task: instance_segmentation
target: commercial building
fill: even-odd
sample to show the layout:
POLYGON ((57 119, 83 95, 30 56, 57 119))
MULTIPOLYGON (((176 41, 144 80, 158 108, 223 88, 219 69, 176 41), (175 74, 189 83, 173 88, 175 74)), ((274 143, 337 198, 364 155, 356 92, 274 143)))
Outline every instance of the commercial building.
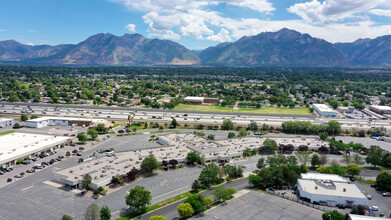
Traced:
POLYGON ((34 157, 39 155, 40 153, 57 149, 62 145, 66 145, 71 142, 72 138, 68 137, 59 136, 39 135, 35 134, 19 133, 7 134, 9 135, 0 136, 0 167, 9 167, 15 165, 17 160, 34 157))
POLYGON ((297 180, 297 187, 299 195, 302 199, 306 199, 313 203, 323 204, 329 206, 344 205, 348 207, 351 207, 355 205, 361 205, 368 206, 368 199, 360 189, 353 183, 349 179, 341 177, 337 175, 327 174, 308 173, 306 174, 302 174, 300 179, 297 180))
POLYGON ((217 98, 198 97, 187 97, 184 99, 184 103, 189 104, 209 104, 218 103, 219 101, 219 99, 217 98))
POLYGON ((347 219, 352 220, 382 220, 385 218, 383 217, 377 217, 371 216, 359 215, 349 214, 349 218, 347 219))
POLYGON ((379 114, 391 114, 391 108, 390 106, 386 106, 372 105, 371 107, 370 105, 370 110, 379 114))
POLYGON ((344 107, 346 106, 339 106, 337 109, 337 111, 343 114, 344 113, 350 113, 354 112, 354 109, 356 109, 352 106, 344 107))
POLYGON ((0 128, 7 127, 11 127, 15 124, 15 120, 13 119, 4 118, 0 118, 0 128))
POLYGON ((106 120, 98 119, 75 118, 62 117, 43 117, 39 118, 33 119, 26 121, 26 126, 32 128, 40 128, 48 126, 88 126, 96 122, 106 122, 106 120))
POLYGON ((314 104, 312 105, 313 107, 320 116, 330 117, 334 117, 336 116, 336 112, 326 105, 324 104, 314 104))

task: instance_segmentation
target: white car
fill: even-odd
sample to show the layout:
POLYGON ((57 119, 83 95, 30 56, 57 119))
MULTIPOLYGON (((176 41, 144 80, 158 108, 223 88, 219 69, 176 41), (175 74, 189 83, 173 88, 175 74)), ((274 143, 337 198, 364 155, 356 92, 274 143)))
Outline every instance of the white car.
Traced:
POLYGON ((373 211, 378 211, 379 209, 379 207, 377 206, 372 206, 369 208, 373 211))

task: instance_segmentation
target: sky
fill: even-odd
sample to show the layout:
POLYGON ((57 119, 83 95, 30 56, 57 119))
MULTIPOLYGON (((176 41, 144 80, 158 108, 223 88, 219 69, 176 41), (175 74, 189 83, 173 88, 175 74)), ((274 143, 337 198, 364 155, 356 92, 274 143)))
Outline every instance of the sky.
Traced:
POLYGON ((81 42, 90 36, 99 33, 111 33, 119 36, 129 33, 138 33, 149 38, 169 39, 179 43, 190 49, 200 50, 224 42, 231 42, 239 39, 244 36, 251 36, 267 31, 277 31, 285 27, 291 29, 333 42, 352 42, 360 38, 375 38, 379 36, 391 34, 391 0, 209 0, 63 0, 0 0, 0 41, 12 39, 25 44, 36 45, 46 44, 53 45, 81 42))

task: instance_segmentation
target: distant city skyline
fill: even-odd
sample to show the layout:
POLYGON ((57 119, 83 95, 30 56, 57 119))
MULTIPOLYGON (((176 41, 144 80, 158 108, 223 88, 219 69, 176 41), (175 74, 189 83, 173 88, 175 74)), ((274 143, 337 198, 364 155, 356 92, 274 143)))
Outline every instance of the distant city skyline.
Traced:
POLYGON ((0 2, 0 40, 6 40, 13 39, 22 43, 33 45, 47 44, 52 45, 72 43, 77 43, 92 35, 99 33, 111 33, 117 35, 122 35, 128 33, 139 33, 149 38, 169 39, 179 43, 190 49, 204 49, 222 42, 232 42, 244 36, 256 35, 261 32, 278 30, 285 27, 291 29, 333 42, 351 42, 360 38, 374 38, 378 36, 391 34, 391 1, 387 0, 294 0, 215 0, 211 1, 203 0, 69 0, 20 0, 16 1, 5 0, 0 2))

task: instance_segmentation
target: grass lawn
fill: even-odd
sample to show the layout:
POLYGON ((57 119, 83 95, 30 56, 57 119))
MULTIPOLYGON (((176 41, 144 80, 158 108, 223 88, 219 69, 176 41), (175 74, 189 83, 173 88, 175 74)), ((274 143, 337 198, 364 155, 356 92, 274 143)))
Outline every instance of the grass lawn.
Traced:
POLYGON ((251 113, 272 114, 283 114, 304 115, 311 115, 311 114, 308 108, 304 107, 297 108, 290 109, 292 108, 288 108, 280 107, 282 108, 274 107, 266 106, 266 107, 258 109, 234 109, 230 107, 224 107, 213 105, 194 105, 180 104, 174 108, 175 110, 192 111, 200 111, 221 112, 232 112, 251 113))
POLYGON ((372 185, 372 184, 376 184, 376 181, 374 180, 367 179, 369 180, 358 179, 358 181, 364 183, 372 185))
MULTIPOLYGON (((186 193, 181 194, 163 201, 152 205, 148 207, 147 206, 145 213, 147 213, 159 208, 170 204, 182 199, 186 198, 192 194, 190 192, 186 192, 186 193)), ((126 220, 137 217, 138 215, 145 214, 143 213, 132 213, 127 215, 116 219, 114 220, 126 220)))
POLYGON ((363 167, 363 169, 368 170, 375 170, 384 171, 388 171, 389 169, 384 167, 376 166, 378 167, 370 166, 367 166, 363 167))
POLYGON ((0 135, 4 135, 11 134, 17 131, 15 130, 7 130, 9 131, 0 132, 0 135))

